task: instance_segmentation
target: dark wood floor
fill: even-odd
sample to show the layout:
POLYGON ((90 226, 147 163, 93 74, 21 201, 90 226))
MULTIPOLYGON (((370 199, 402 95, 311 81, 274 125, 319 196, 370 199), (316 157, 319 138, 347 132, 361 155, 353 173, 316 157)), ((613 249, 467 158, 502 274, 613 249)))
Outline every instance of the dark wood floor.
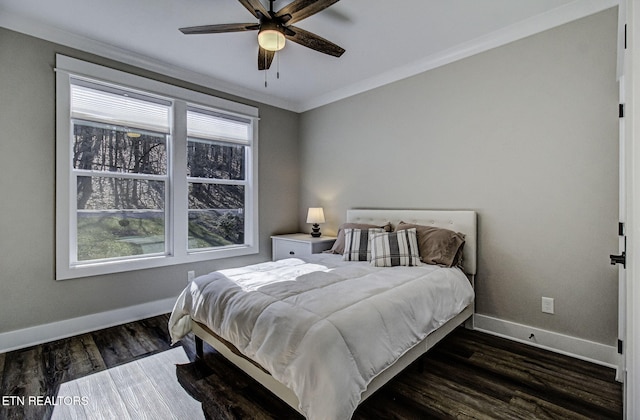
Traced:
MULTIPOLYGON (((473 331, 458 329, 437 346, 362 404, 355 413, 354 419, 573 419, 622 419, 622 386, 614 381, 614 370, 473 331)), ((0 398, 8 396, 56 396, 60 384, 170 349, 167 327, 168 316, 165 315, 0 355, 0 398)), ((189 394, 201 402, 206 419, 268 419, 301 418, 296 412, 228 363, 218 354, 206 345, 204 360, 196 360, 193 340, 189 337, 181 343, 191 363, 176 366, 177 380, 189 394)), ((0 419, 49 419, 53 406, 8 404, 4 400, 0 407, 0 419)))

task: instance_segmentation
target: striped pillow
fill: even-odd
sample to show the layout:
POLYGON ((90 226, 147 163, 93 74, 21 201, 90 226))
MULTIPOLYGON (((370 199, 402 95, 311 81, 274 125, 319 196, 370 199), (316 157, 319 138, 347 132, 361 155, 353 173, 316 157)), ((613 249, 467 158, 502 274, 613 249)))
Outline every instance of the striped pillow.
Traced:
POLYGON ((390 233, 382 233, 374 234, 371 238, 371 264, 378 267, 405 266, 417 266, 421 265, 418 247, 416 229, 412 228, 390 233))
POLYGON ((375 234, 384 232, 384 230, 380 228, 371 228, 367 229, 345 229, 345 243, 343 255, 343 260, 348 261, 371 261, 370 241, 370 237, 375 234))

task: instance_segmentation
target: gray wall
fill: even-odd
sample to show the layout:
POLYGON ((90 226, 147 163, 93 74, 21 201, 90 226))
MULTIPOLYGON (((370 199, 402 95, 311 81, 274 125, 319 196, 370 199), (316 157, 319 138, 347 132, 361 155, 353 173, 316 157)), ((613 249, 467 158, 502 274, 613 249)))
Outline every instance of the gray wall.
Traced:
POLYGON ((212 90, 161 76, 0 28, 0 333, 176 296, 186 284, 187 269, 201 274, 220 268, 267 260, 272 256, 269 235, 278 232, 291 232, 297 229, 299 178, 298 153, 299 116, 294 113, 218 93, 212 90), (259 178, 260 255, 179 266, 63 281, 54 281, 55 239, 55 92, 54 62, 57 52, 78 58, 259 107, 261 120, 259 128, 259 178))
POLYGON ((270 259, 270 234, 307 230, 304 213, 308 206, 324 206, 328 221, 322 232, 334 232, 349 207, 407 208, 465 208, 479 211, 479 272, 477 278, 477 311, 486 315, 613 345, 616 337, 617 299, 616 271, 606 257, 617 249, 618 152, 617 147, 617 85, 615 79, 616 11, 610 10, 369 92, 298 115, 144 71, 0 28, 0 305, 0 333, 175 296, 184 285, 189 268, 201 274, 215 269, 270 259), (54 281, 55 233, 55 114, 54 59, 57 52, 260 107, 260 255, 59 282, 54 281), (556 298, 556 315, 540 313, 540 296, 556 298))
POLYGON ((301 119, 301 203, 299 212, 300 228, 308 230, 303 213, 308 206, 323 206, 328 220, 322 231, 334 233, 349 207, 476 209, 479 219, 479 257, 477 282, 477 313, 611 345, 615 343, 617 332, 617 271, 608 262, 608 255, 617 251, 618 193, 618 152, 617 87, 615 70, 617 13, 612 9, 377 89, 304 113, 301 119), (541 314, 541 296, 555 298, 555 315, 541 314))

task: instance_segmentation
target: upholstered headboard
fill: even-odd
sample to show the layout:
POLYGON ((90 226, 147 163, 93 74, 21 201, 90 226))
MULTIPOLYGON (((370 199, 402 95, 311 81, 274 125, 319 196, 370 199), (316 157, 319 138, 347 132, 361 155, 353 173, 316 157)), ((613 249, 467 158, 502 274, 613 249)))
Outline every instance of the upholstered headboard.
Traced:
POLYGON ((408 223, 439 227, 451 230, 465 234, 465 244, 463 250, 463 262, 464 270, 467 274, 475 275, 477 267, 477 220, 475 211, 467 210, 401 210, 361 209, 352 209, 347 211, 347 222, 366 223, 380 225, 390 222, 395 227, 401 221, 408 223))

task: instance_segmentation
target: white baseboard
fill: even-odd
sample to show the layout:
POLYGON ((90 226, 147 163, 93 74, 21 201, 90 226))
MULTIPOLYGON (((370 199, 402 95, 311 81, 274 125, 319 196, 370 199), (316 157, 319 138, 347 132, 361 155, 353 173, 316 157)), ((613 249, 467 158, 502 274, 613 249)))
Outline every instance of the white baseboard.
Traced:
POLYGON ((169 298, 161 300, 79 317, 2 333, 0 333, 0 353, 3 353, 81 334, 151 317, 170 312, 173 308, 176 298, 169 298))
POLYGON ((566 355, 615 369, 617 369, 619 357, 616 347, 602 344, 529 326, 499 319, 479 314, 474 314, 474 329, 483 332, 566 355))
MULTIPOLYGON (((97 330, 147 318, 170 312, 173 308, 176 298, 169 298, 161 300, 94 314, 3 333, 0 333, 0 353, 24 348, 97 330)), ((557 333, 480 314, 475 314, 473 318, 473 329, 559 353, 612 368, 617 368, 619 356, 615 347, 557 333), (529 338, 532 333, 534 338, 529 338)))

